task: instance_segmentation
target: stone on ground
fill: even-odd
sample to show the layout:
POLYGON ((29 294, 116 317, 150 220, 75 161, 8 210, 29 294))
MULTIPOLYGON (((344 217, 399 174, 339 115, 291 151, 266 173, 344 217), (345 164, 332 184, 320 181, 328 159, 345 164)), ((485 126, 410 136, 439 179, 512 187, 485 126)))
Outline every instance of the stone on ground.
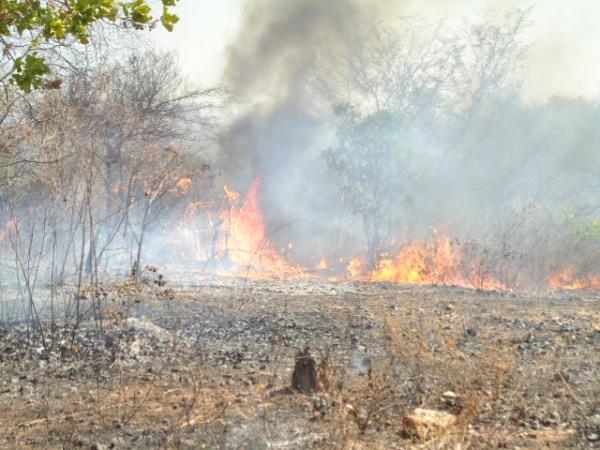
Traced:
POLYGON ((438 433, 443 432, 455 424, 457 419, 455 415, 446 412, 428 409, 417 408, 403 418, 403 428, 405 432, 411 435, 416 436, 422 439, 431 437, 438 433))

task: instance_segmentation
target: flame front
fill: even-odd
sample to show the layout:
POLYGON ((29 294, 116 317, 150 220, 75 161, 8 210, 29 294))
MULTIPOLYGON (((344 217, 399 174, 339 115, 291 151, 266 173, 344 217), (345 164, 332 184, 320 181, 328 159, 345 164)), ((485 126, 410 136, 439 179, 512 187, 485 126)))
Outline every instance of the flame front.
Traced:
POLYGON ((419 241, 414 241, 404 247, 397 255, 385 254, 381 255, 375 268, 370 271, 366 270, 366 262, 364 258, 353 258, 347 268, 347 274, 350 279, 368 281, 391 282, 398 283, 413 284, 451 285, 473 288, 504 290, 506 286, 490 277, 481 278, 473 275, 474 271, 470 267, 469 261, 465 261, 459 247, 453 244, 453 239, 447 236, 442 236, 433 240, 419 241))
POLYGON ((408 246, 396 257, 386 256, 381 259, 378 266, 372 273, 370 278, 375 281, 385 281, 414 284, 446 284, 460 280, 456 254, 451 243, 451 238, 443 237, 433 241, 418 241, 408 246))
MULTIPOLYGON (((375 267, 369 268, 365 257, 359 256, 348 258, 341 256, 334 268, 326 257, 313 264, 314 270, 310 271, 304 267, 289 262, 295 247, 293 241, 277 248, 267 230, 260 203, 261 182, 258 178, 251 184, 245 198, 228 186, 223 187, 224 195, 219 201, 191 202, 186 209, 179 229, 181 238, 177 243, 187 242, 184 247, 195 254, 194 259, 201 261, 212 261, 218 272, 258 279, 297 279, 325 277, 331 280, 348 280, 430 285, 450 285, 489 290, 507 290, 507 285, 495 278, 494 272, 485 266, 485 257, 480 261, 468 252, 463 255, 463 249, 455 239, 444 235, 436 228, 432 228, 433 239, 407 241, 396 254, 382 253, 376 260, 375 267), (206 217, 206 225, 202 228, 195 226, 197 217, 204 213, 206 217), (345 276, 340 274, 346 266, 345 276)), ((592 288, 600 289, 600 276, 580 276, 574 266, 569 266, 548 277, 548 286, 553 290, 568 290, 592 288)), ((188 189, 189 183, 183 180, 177 188, 188 189)), ((395 239, 394 244, 402 241, 395 239)))
POLYGON ((548 281, 549 287, 553 290, 566 290, 589 289, 600 289, 600 279, 596 276, 578 277, 576 269, 572 266, 569 266, 560 272, 550 277, 548 281))
MULTIPOLYGON (((302 267, 291 265, 275 250, 267 234, 263 216, 259 201, 259 196, 261 184, 260 180, 255 180, 250 187, 242 206, 237 205, 239 194, 228 187, 223 188, 232 205, 220 212, 224 234, 221 244, 224 258, 234 264, 239 272, 254 278, 263 278, 270 277, 281 278, 302 276, 305 271, 302 267)), ((288 249, 292 249, 293 245, 288 242, 288 249)))

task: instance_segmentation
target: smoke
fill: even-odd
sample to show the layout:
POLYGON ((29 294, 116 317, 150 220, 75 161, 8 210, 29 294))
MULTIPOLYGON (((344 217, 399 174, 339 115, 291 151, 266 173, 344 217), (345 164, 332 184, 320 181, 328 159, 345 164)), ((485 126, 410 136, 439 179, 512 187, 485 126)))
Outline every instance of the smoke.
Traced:
POLYGON ((303 96, 306 76, 312 69, 320 46, 332 44, 356 18, 358 13, 357 6, 354 2, 336 0, 325 3, 317 0, 301 1, 297 0, 280 2, 262 0, 249 4, 245 15, 246 19, 238 37, 238 43, 230 49, 226 74, 229 84, 239 97, 266 97, 273 102, 285 102, 289 97, 298 100, 303 96))
MULTIPOLYGON (((507 44, 507 52, 514 52, 515 64, 504 61, 507 73, 476 73, 478 55, 467 52, 459 58, 463 64, 473 63, 465 72, 470 78, 438 81, 419 65, 419 59, 434 63, 417 53, 434 48, 444 57, 489 28, 500 42, 503 14, 477 22, 462 29, 438 28, 401 16, 411 10, 411 2, 291 0, 261 0, 248 2, 239 34, 228 52, 225 78, 236 104, 230 128, 221 140, 218 165, 228 181, 244 192, 255 178, 262 180, 261 202, 272 239, 280 245, 294 241, 300 261, 319 255, 337 256, 339 249, 364 245, 361 219, 340 202, 340 191, 325 168, 322 151, 336 144, 334 102, 350 98, 359 110, 368 102, 367 96, 348 95, 345 84, 330 80, 349 67, 339 67, 339 57, 362 48, 366 65, 374 63, 383 35, 373 31, 397 27, 399 39, 382 48, 396 49, 402 58, 412 61, 399 69, 418 72, 403 91, 406 98, 392 99, 383 109, 410 111, 416 118, 403 117, 402 133, 419 175, 412 193, 412 209, 403 211, 403 231, 414 237, 426 235, 434 226, 459 237, 483 236, 490 228, 519 214, 532 202, 542 206, 542 211, 561 211, 589 167, 598 163, 577 137, 591 133, 591 122, 575 131, 577 114, 589 115, 595 108, 589 101, 569 105, 555 102, 534 106, 523 103, 524 94, 517 70, 521 35, 515 35, 516 42, 507 44), (464 83, 463 91, 454 98, 446 93, 451 83, 464 83), (563 110, 574 119, 567 125, 560 117, 563 110), (471 106, 456 106, 472 98, 471 106), (486 93, 478 98, 477 89, 486 93), (465 39, 464 32, 474 33, 465 39)), ((378 69, 385 94, 392 92, 396 73, 386 68, 382 57, 378 69)), ((576 202, 589 202, 589 196, 580 196, 576 202)), ((457 63, 451 57, 438 65, 457 63)))
POLYGON ((315 242, 315 234, 325 241, 329 239, 327 227, 334 215, 338 196, 335 186, 328 182, 322 166, 321 151, 332 143, 333 131, 330 115, 332 107, 315 94, 316 85, 323 74, 323 59, 332 52, 343 47, 345 38, 365 24, 374 22, 381 13, 385 2, 336 0, 330 1, 311 0, 271 1, 262 0, 248 3, 244 21, 236 42, 229 50, 225 78, 238 106, 238 114, 223 139, 220 166, 229 179, 244 191, 253 179, 260 178, 262 182, 262 203, 275 239, 284 243, 288 235, 297 240, 315 242))
MULTIPOLYGON (((225 217, 236 209, 222 195, 221 180, 245 195, 254 180, 260 180, 260 203, 273 249, 290 263, 313 269, 322 258, 329 259, 328 273, 344 274, 350 258, 367 255, 373 268, 378 261, 370 256, 400 255, 408 242, 422 239, 431 242, 443 234, 471 244, 472 262, 496 278, 501 271, 505 287, 512 284, 507 267, 514 257, 526 262, 510 267, 536 282, 573 265, 579 272, 596 277, 600 258, 600 152, 600 104, 597 99, 554 99, 542 104, 528 104, 520 66, 528 62, 521 27, 529 18, 517 13, 470 17, 465 23, 453 17, 451 26, 405 16, 416 1, 330 0, 256 0, 248 3, 238 37, 228 51, 225 80, 232 98, 215 161, 198 161, 196 154, 172 151, 171 140, 182 146, 207 144, 194 134, 180 141, 179 127, 189 128, 180 105, 171 112, 182 120, 165 120, 162 105, 171 103, 171 93, 162 80, 175 80, 173 76, 131 75, 134 80, 147 80, 135 89, 145 88, 151 80, 168 91, 166 102, 160 101, 153 117, 118 102, 119 83, 107 85, 100 76, 93 107, 77 106, 92 118, 71 112, 72 98, 43 93, 39 106, 49 118, 41 128, 24 128, 19 156, 43 162, 56 153, 59 164, 26 166, 7 178, 12 185, 1 194, 15 203, 5 207, 0 239, 6 249, 12 245, 10 232, 20 231, 54 260, 54 250, 64 247, 62 277, 74 255, 81 262, 72 274, 92 275, 97 254, 119 256, 103 264, 106 270, 130 271, 133 262, 146 260, 162 264, 178 260, 203 261, 204 268, 229 269, 228 253, 245 249, 228 248, 232 228, 225 217), (117 165, 109 151, 104 161, 97 157, 94 133, 87 133, 86 120, 99 121, 107 151, 117 137, 138 133, 139 123, 145 124, 142 136, 127 143, 117 165), (376 195, 386 197, 384 216, 370 221, 373 208, 358 208, 350 196, 369 190, 373 177, 382 187, 376 195), (331 163, 331 154, 340 151, 349 160, 366 148, 361 160, 345 172, 331 163), (49 123, 65 136, 64 140, 46 139, 49 123), (384 170, 371 170, 369 159, 383 156, 384 170), (153 141, 158 126, 166 131, 160 143, 153 141), (46 222, 52 225, 53 241, 47 239, 46 222), (387 221, 379 237, 371 230, 387 221), (394 154, 380 151, 387 141, 394 154), (219 170, 225 178, 212 184, 219 170)), ((113 68, 116 81, 131 78, 113 68)), ((541 45, 554 50, 555 39, 541 45)), ((151 72, 156 65, 140 67, 151 72)))
MULTIPOLYGON (((323 53, 338 47, 363 13, 359 2, 342 0, 327 1, 311 0, 273 1, 261 0, 248 3, 243 24, 235 44, 229 48, 225 76, 227 85, 231 90, 240 111, 223 141, 224 167, 238 177, 242 177, 242 183, 249 184, 249 178, 285 173, 284 178, 298 173, 298 164, 309 152, 321 135, 322 121, 318 118, 323 112, 314 95, 312 82, 322 69, 319 65, 323 53)), ((265 184, 269 185, 273 181, 264 179, 265 184)))

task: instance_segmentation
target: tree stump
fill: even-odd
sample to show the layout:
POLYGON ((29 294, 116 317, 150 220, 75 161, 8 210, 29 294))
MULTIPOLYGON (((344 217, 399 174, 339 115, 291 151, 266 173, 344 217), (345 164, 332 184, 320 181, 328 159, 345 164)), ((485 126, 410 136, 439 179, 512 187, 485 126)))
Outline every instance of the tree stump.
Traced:
POLYGON ((295 359, 295 365, 292 377, 292 387, 297 391, 304 394, 309 394, 318 390, 316 363, 313 357, 311 356, 308 347, 303 351, 298 352, 295 359))

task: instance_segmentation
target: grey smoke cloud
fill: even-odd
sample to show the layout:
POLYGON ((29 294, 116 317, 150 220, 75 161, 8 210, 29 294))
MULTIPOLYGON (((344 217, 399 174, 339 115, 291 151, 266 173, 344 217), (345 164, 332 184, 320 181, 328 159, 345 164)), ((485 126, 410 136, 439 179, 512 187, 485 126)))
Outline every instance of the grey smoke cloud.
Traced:
MULTIPOLYGON (((332 64, 328 56, 340 50, 347 50, 348 39, 355 39, 376 24, 394 25, 400 17, 419 12, 435 11, 430 18, 432 22, 448 13, 468 17, 479 2, 418 2, 407 0, 402 2, 293 0, 283 1, 256 0, 247 3, 239 33, 227 52, 225 80, 231 91, 236 105, 229 129, 221 141, 220 167, 231 182, 243 193, 254 178, 262 179, 262 203, 273 239, 279 243, 294 241, 301 260, 310 259, 311 255, 336 253, 340 228, 355 246, 361 239, 361 220, 340 209, 339 192, 324 168, 320 153, 334 142, 334 130, 330 106, 315 88, 315 80, 331 77, 332 64)), ((583 150, 581 135, 589 136, 589 131, 570 127, 579 113, 590 114, 585 103, 566 106, 560 102, 541 106, 527 106, 517 97, 501 92, 498 98, 490 97, 485 106, 493 117, 489 122, 473 122, 467 155, 448 156, 443 152, 448 145, 429 122, 405 130, 406 143, 418 157, 423 184, 414 190, 414 212, 407 220, 412 237, 425 234, 433 227, 441 226, 458 237, 486 233, 482 225, 503 221, 531 201, 552 205, 551 209, 559 211, 569 192, 575 190, 582 171, 598 162, 583 150), (574 154, 581 155, 579 168, 567 171, 565 161, 574 161, 574 154), (572 117, 567 125, 561 118, 564 112, 572 117)), ((589 144, 600 140, 593 136, 583 140, 589 144)), ((569 52, 564 45, 550 52, 569 52)), ((529 89, 527 80, 522 95, 527 98, 529 89)))
MULTIPOLYGON (((600 28, 596 25, 600 12, 600 3, 588 0, 574 0, 567 2, 560 0, 400 0, 374 1, 364 0, 362 10, 387 8, 386 18, 403 14, 424 16, 433 20, 443 18, 460 21, 463 17, 472 17, 476 12, 486 8, 504 9, 512 7, 533 8, 531 16, 532 24, 526 36, 532 45, 527 65, 527 88, 523 93, 525 98, 532 101, 544 101, 555 95, 579 97, 599 96, 600 65, 596 64, 600 56, 600 28)), ((203 83, 219 82, 226 65, 228 47, 232 44, 236 47, 236 35, 245 22, 247 9, 265 2, 250 0, 194 0, 179 3, 178 10, 181 16, 176 32, 170 34, 157 29, 150 35, 163 45, 173 48, 182 54, 182 60, 192 78, 203 83)), ((273 7, 280 7, 289 4, 287 0, 274 2, 273 7)), ((325 5, 331 2, 321 1, 325 5)))
POLYGON ((249 2, 244 15, 245 19, 235 43, 228 51, 225 79, 239 105, 239 113, 222 142, 222 164, 229 177, 236 181, 243 191, 253 179, 260 178, 262 182, 262 200, 271 228, 279 230, 277 240, 311 241, 316 244, 315 234, 326 240, 328 235, 327 226, 334 217, 338 194, 323 171, 320 155, 323 149, 331 143, 332 132, 330 124, 324 117, 330 113, 330 109, 324 110, 313 90, 313 78, 322 75, 319 59, 329 51, 340 46, 345 36, 361 24, 374 19, 381 10, 382 2, 368 2, 369 7, 365 9, 365 2, 342 0, 322 1, 318 0, 262 1, 249 2))

